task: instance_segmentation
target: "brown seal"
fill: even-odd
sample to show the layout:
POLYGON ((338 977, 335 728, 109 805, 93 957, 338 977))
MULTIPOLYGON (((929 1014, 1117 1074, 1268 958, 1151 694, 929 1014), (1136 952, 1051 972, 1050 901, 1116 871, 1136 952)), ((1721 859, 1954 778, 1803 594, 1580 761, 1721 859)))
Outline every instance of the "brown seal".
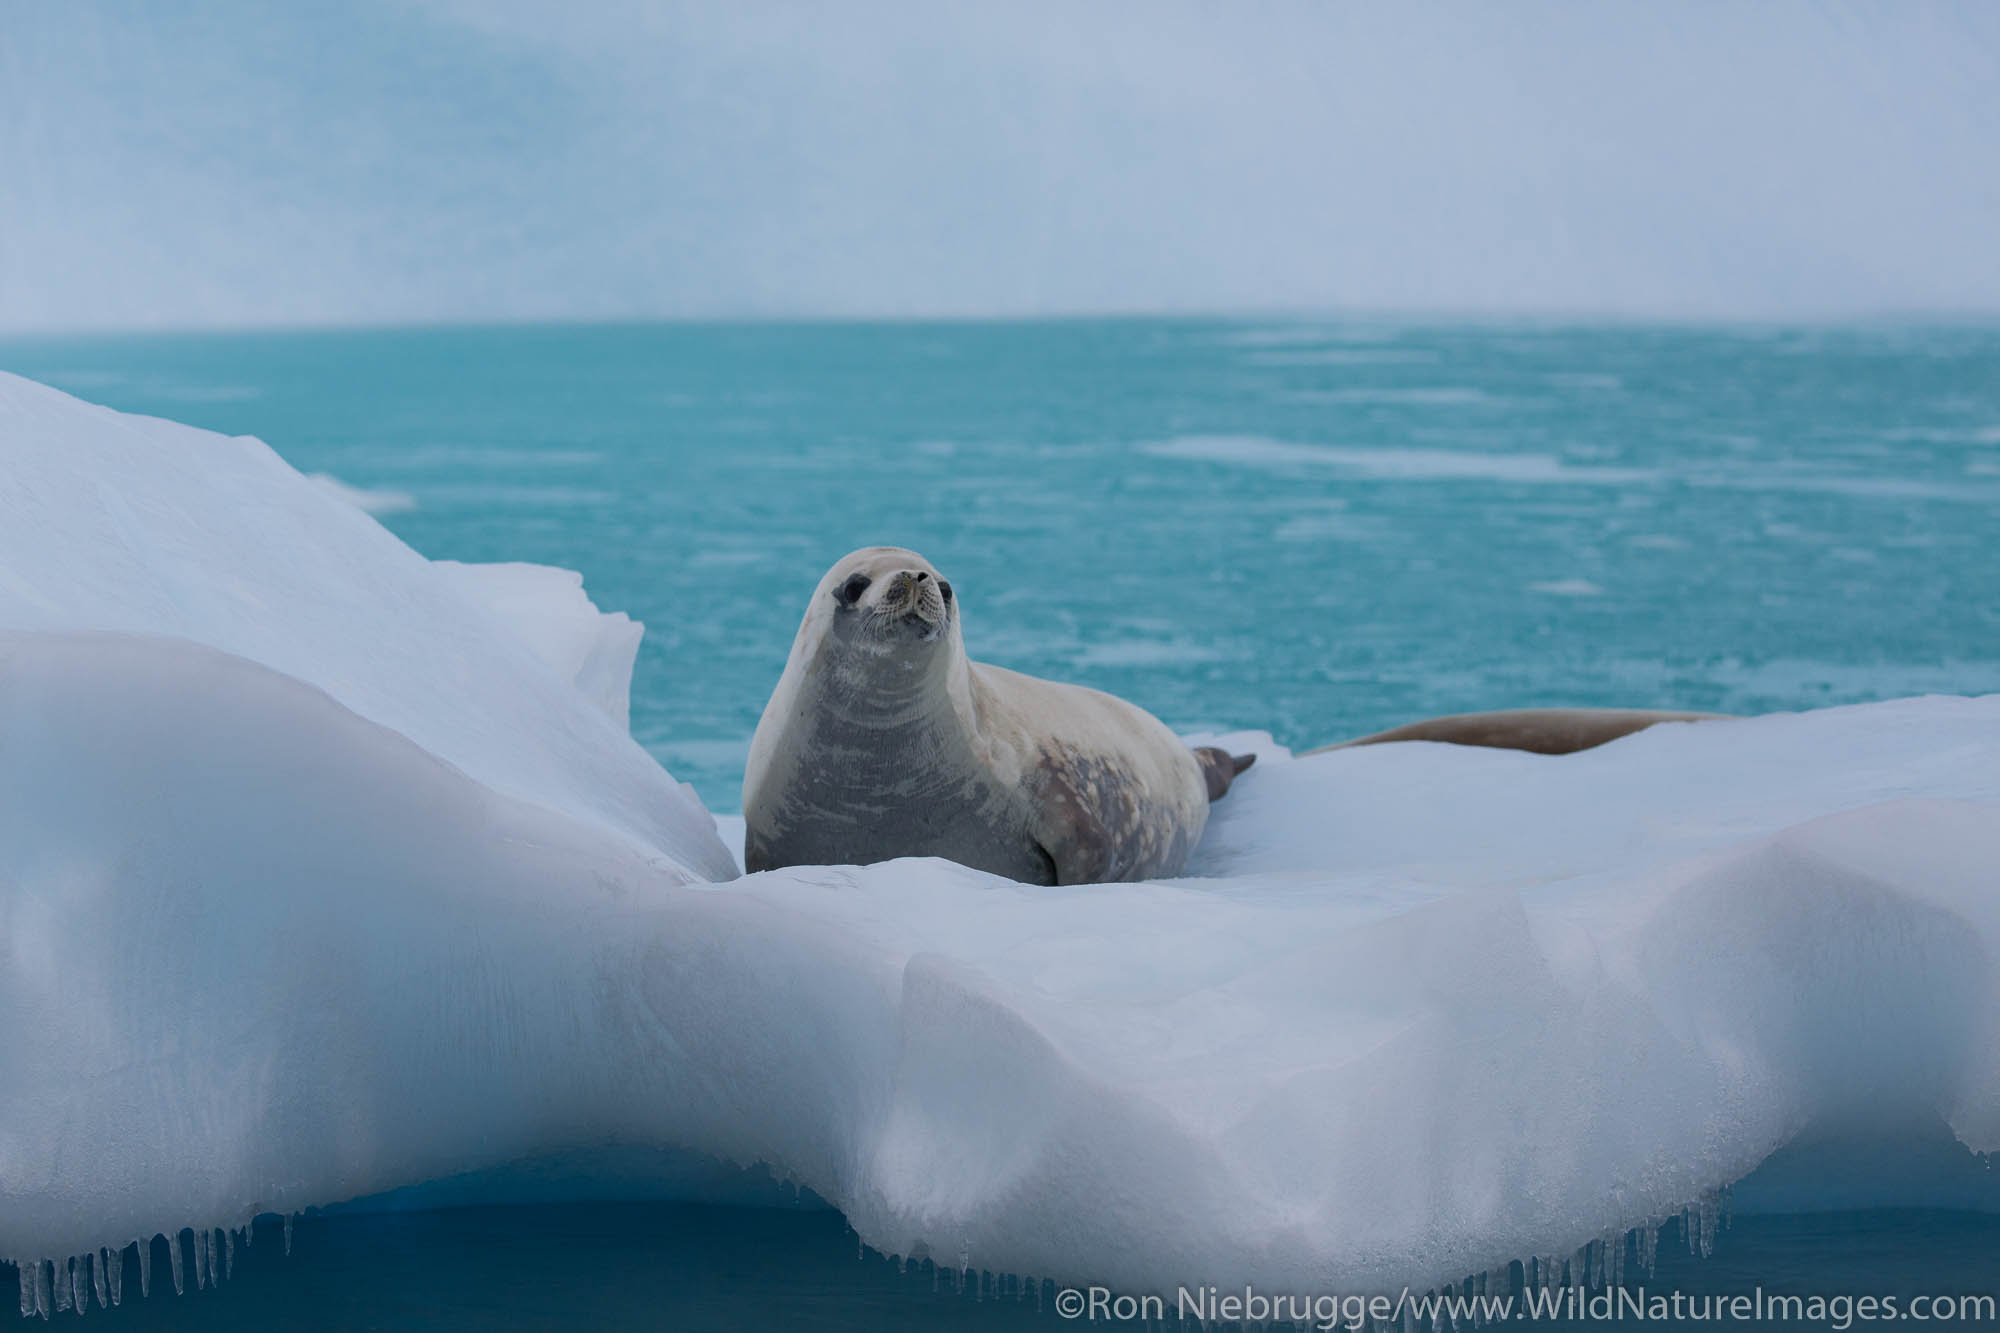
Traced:
POLYGON ((1460 714, 1428 719, 1302 753, 1313 754, 1355 746, 1404 741, 1429 741, 1470 746, 1521 750, 1552 755, 1566 754, 1592 748, 1663 722, 1689 722, 1719 719, 1726 715, 1695 712, 1599 708, 1540 708, 1460 714))

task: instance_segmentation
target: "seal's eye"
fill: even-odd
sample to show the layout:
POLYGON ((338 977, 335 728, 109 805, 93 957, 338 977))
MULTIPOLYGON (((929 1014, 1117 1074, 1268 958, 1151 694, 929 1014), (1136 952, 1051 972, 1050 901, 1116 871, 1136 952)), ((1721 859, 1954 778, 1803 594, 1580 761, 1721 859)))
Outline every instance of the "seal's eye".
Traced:
POLYGON ((952 602, 953 598, 953 588, 947 580, 939 579, 939 589, 944 601, 948 604, 952 602))
POLYGON ((868 575, 856 572, 834 591, 835 600, 843 607, 852 607, 867 589, 872 581, 868 575))

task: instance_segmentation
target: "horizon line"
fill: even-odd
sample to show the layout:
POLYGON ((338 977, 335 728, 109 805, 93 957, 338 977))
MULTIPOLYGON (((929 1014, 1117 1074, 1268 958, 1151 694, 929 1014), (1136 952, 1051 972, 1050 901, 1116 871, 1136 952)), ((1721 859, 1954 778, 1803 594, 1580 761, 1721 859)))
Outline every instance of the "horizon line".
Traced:
POLYGON ((2000 308, 1883 307, 1790 314, 1711 313, 1575 308, 1273 306, 1269 307, 1054 310, 1043 312, 757 312, 592 316, 572 315, 170 323, 126 323, 0 326, 0 342, 96 338, 398 333, 540 329, 947 326, 1118 323, 1393 323, 1411 326, 1536 326, 1546 328, 1821 329, 1875 327, 1972 327, 2000 323, 2000 308))

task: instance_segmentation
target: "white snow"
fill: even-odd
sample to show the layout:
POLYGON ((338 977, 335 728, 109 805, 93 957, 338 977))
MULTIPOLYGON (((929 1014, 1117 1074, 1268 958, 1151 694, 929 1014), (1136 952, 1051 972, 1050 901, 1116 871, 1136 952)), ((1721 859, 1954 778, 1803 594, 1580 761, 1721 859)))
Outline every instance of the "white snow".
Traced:
POLYGON ((262 443, 98 408, 18 377, 0 374, 0 628, 37 631, 106 630, 192 639, 306 682, 490 786, 617 831, 637 846, 666 850, 688 874, 726 878, 730 864, 692 793, 683 793, 605 712, 625 693, 604 676, 618 663, 618 627, 594 627, 600 646, 578 653, 578 623, 597 619, 584 598, 545 586, 576 576, 509 565, 486 574, 424 560, 368 516, 297 473, 262 443), (581 709, 575 685, 581 673, 601 709, 581 709), (562 637, 553 647, 532 640, 551 627, 562 637))
POLYGON ((630 681, 644 627, 622 613, 602 613, 584 592, 582 576, 573 571, 522 563, 470 564, 443 560, 431 562, 433 569, 459 582, 463 590, 509 625, 536 656, 603 710, 623 730, 629 726, 630 681))
MULTIPOLYGON (((510 614, 295 475, 260 445, 97 410, 18 379, 0 382, 0 1251, 82 1292, 99 1270, 64 1260, 179 1227, 226 1229, 252 1218, 537 1160, 601 1164, 580 1192, 657 1194, 667 1153, 762 1165, 830 1200, 879 1249, 1136 1291, 1205 1283, 1308 1292, 1427 1287, 1531 1255, 1565 1255, 1842 1136, 1874 1145, 1877 1201, 1997 1200, 1966 1177, 2000 1138, 2000 698, 1937 698, 1654 730, 1564 759, 1411 743, 1292 758, 1263 738, 1184 881, 1076 889, 1025 887, 931 860, 739 877, 706 816, 575 686, 601 627, 567 578, 505 584, 529 610, 510 614)), ((1827 1173, 1794 1168, 1771 1193, 1788 1208, 1847 1198, 1827 1173)))

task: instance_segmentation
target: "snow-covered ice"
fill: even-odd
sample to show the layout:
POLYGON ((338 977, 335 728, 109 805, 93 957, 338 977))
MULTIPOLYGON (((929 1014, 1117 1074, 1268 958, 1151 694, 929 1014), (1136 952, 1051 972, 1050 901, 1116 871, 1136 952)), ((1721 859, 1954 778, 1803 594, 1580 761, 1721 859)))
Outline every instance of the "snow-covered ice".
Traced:
POLYGON ((615 830, 637 846, 675 854, 690 875, 728 876, 731 864, 691 792, 684 795, 606 713, 621 714, 625 682, 608 689, 602 673, 628 664, 634 626, 623 615, 596 617, 573 574, 518 566, 479 568, 424 560, 363 512, 298 474, 264 444, 92 406, 16 376, 0 376, 0 450, 4 450, 0 521, 0 628, 42 632, 86 629, 172 637, 202 643, 316 686, 361 716, 390 728, 481 782, 615 830), (600 707, 579 709, 578 684, 600 707), (601 643, 585 643, 594 616, 601 643))
MULTIPOLYGON (((27 1262, 24 1304, 86 1298, 128 1241, 192 1226, 213 1269, 249 1218, 511 1167, 599 1196, 715 1185, 672 1164, 719 1158, 810 1187, 883 1251, 1140 1291, 1203 1283, 1317 1292, 1431 1286, 1646 1226, 1813 1142, 1868 1142, 1876 1201, 2000 1203, 1975 1154, 2000 1144, 2000 697, 1926 699, 1655 730, 1564 759, 1409 743, 1292 758, 1264 739, 1183 881, 1076 889, 1022 886, 931 860, 737 877, 711 820, 619 727, 638 627, 590 608, 572 575, 430 564, 255 443, 110 412, 0 376, 0 1134, 0 1256, 27 1262)), ((1772 1196, 1791 1208, 1847 1199, 1841 1180, 1800 1169, 1772 1196)))

